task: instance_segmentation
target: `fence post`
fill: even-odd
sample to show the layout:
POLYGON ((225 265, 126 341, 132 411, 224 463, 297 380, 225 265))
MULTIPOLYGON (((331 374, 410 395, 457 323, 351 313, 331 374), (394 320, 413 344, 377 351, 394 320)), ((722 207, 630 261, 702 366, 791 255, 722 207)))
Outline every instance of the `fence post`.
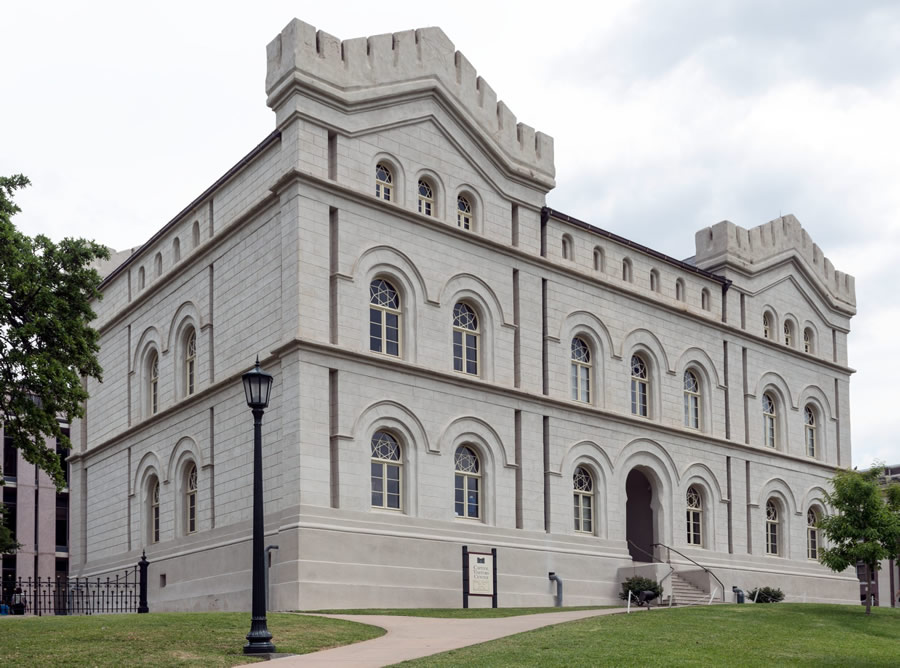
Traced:
POLYGON ((137 612, 140 613, 148 613, 149 611, 147 596, 148 582, 148 571, 149 563, 144 552, 142 552, 142 557, 138 564, 139 570, 139 604, 137 612))

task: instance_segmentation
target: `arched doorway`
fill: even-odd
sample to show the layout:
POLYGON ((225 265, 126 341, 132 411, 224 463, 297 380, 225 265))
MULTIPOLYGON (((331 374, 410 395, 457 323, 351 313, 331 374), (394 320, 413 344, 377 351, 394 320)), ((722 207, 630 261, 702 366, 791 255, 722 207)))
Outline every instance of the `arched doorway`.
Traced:
POLYGON ((629 552, 633 560, 637 562, 653 562, 655 535, 655 526, 653 510, 653 488, 650 481, 644 473, 638 469, 632 469, 629 473, 626 480, 626 534, 629 552))

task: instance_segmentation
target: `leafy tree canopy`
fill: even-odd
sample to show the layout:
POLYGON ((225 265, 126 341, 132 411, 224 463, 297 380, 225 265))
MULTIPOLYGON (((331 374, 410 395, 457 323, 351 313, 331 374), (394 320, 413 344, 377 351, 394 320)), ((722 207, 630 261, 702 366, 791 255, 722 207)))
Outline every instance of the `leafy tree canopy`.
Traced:
MULTIPOLYGON (((826 495, 826 500, 837 512, 820 520, 818 526, 829 540, 829 546, 820 551, 820 562, 839 573, 861 561, 868 565, 870 569, 877 569, 881 560, 898 556, 900 552, 900 486, 895 483, 886 486, 882 481, 883 467, 879 466, 867 471, 838 470, 831 482, 834 491, 826 495)), ((867 596, 867 614, 871 599, 867 596)))
POLYGON ((91 265, 95 260, 109 258, 106 247, 87 240, 66 238, 57 244, 41 234, 32 239, 17 230, 10 218, 21 209, 13 202, 13 193, 31 182, 23 176, 0 177, 0 418, 3 422, 4 433, 22 453, 24 458, 49 474, 59 489, 65 485, 56 450, 46 446, 46 438, 53 437, 64 448, 70 448, 69 439, 61 433, 59 420, 70 421, 83 415, 83 404, 88 395, 82 383, 83 376, 101 379, 102 370, 96 358, 98 333, 88 325, 94 317, 90 302, 101 297, 98 288, 102 278, 91 265))

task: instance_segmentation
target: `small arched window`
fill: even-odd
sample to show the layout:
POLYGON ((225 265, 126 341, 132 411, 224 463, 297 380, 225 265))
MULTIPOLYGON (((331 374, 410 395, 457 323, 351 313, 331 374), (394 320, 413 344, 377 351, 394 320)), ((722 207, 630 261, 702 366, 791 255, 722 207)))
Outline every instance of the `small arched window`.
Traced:
POLYGON ((138 273, 138 286, 139 290, 143 290, 145 286, 145 271, 144 267, 140 267, 138 273))
POLYGON ((158 543, 160 539, 160 488, 158 479, 154 479, 151 484, 150 493, 150 515, 149 519, 150 533, 150 543, 158 543))
POLYGON ((632 264, 630 259, 624 258, 622 264, 622 280, 631 283, 633 280, 632 264))
POLYGON ((809 406, 804 407, 804 441, 806 445, 806 455, 813 458, 817 457, 817 431, 816 416, 814 410, 809 406))
POLYGON ((377 198, 387 201, 393 201, 393 185, 394 181, 392 172, 388 165, 384 163, 377 163, 375 171, 375 194, 377 198))
POLYGON ((659 275, 657 269, 652 269, 650 272, 650 287, 651 291, 655 292, 659 292, 660 287, 659 284, 659 275))
POLYGON ((582 338, 574 337, 571 343, 571 391, 573 400, 590 403, 591 369, 591 357, 590 348, 582 338))
POLYGON ((434 195, 434 189, 428 181, 423 179, 418 181, 418 212, 426 216, 433 217, 435 200, 434 195))
POLYGON ((401 304, 399 294, 392 284, 383 279, 376 279, 370 283, 370 350, 392 356, 400 356, 400 334, 401 304))
POLYGON ((710 293, 708 289, 704 288, 701 292, 701 306, 703 310, 710 311, 710 293))
POLYGON ((195 329, 191 328, 186 338, 184 353, 184 384, 185 396, 189 396, 194 393, 195 385, 196 357, 196 334, 195 329))
POLYGON ((766 504, 766 555, 779 555, 779 514, 777 506, 773 500, 769 499, 766 504))
POLYGON ((157 277, 161 276, 163 264, 162 259, 162 255, 158 252, 155 256, 154 262, 155 270, 155 274, 157 277))
POLYGON ((702 496, 696 487, 690 486, 687 491, 686 496, 686 521, 687 543, 690 545, 703 546, 702 525, 702 515, 703 509, 702 496))
POLYGON ((819 535, 817 525, 819 518, 814 508, 809 508, 807 514, 807 557, 811 560, 818 560, 819 554, 819 535))
POLYGON ((649 375, 647 366, 644 360, 638 354, 631 357, 631 410, 632 414, 647 418, 649 414, 648 397, 648 393, 649 375))
POLYGON ((771 321, 771 316, 767 313, 763 315, 763 334, 765 338, 770 339, 772 334, 771 329, 772 322, 771 321))
POLYGON ((180 239, 176 236, 173 241, 173 262, 175 263, 179 262, 181 257, 180 244, 180 239))
POLYGON ((600 272, 605 271, 605 254, 602 248, 598 247, 594 247, 593 256, 594 270, 600 272))
POLYGON ((803 349, 805 353, 810 354, 814 354, 814 336, 812 332, 811 328, 805 328, 803 335, 803 349))
POLYGON ((685 285, 683 280, 679 278, 676 281, 675 289, 676 287, 676 299, 679 301, 685 301, 685 285))
POLYGON ((454 455, 455 474, 455 513, 458 518, 480 519, 481 470, 479 457, 474 450, 467 446, 459 446, 454 455))
POLYGON ((472 226, 472 222, 473 212, 471 202, 467 197, 460 195, 457 200, 457 222, 459 227, 465 230, 470 230, 472 226))
POLYGON ((773 398, 769 393, 765 393, 762 398, 762 404, 764 435, 764 444, 766 447, 775 448, 777 444, 776 439, 777 432, 776 417, 776 404, 773 398))
POLYGON ((793 347, 794 343, 794 330, 793 323, 789 321, 785 321, 783 327, 784 337, 784 341, 785 345, 789 347, 793 347))
POLYGON ((402 508, 402 497, 401 493, 402 477, 402 462, 400 445, 395 437, 386 431, 378 431, 373 434, 371 441, 371 505, 375 508, 398 510, 402 508))
POLYGON ((683 381, 684 399, 684 425, 689 428, 700 429, 701 403, 701 399, 700 386, 696 374, 689 370, 684 373, 683 381))
POLYGON ((148 368, 148 390, 150 414, 152 415, 157 413, 159 408, 159 357, 157 353, 153 352, 149 361, 148 368))
POLYGON ((593 533, 593 479, 591 473, 584 467, 580 466, 575 469, 573 477, 574 499, 574 527, 576 532, 593 533))
POLYGON ((561 246, 561 250, 563 259, 569 260, 573 260, 572 247, 573 242, 571 236, 567 235, 562 235, 561 246))
POLYGON ((462 301, 454 305, 453 318, 453 367, 455 371, 478 376, 479 370, 479 344, 480 335, 478 318, 474 310, 462 301))
POLYGON ((199 246, 200 242, 200 226, 199 221, 194 221, 192 228, 192 247, 195 248, 199 246))
POLYGON ((185 490, 185 509, 186 513, 185 520, 185 529, 188 534, 196 532, 197 526, 197 497, 198 483, 197 468, 195 464, 191 464, 187 472, 185 490))

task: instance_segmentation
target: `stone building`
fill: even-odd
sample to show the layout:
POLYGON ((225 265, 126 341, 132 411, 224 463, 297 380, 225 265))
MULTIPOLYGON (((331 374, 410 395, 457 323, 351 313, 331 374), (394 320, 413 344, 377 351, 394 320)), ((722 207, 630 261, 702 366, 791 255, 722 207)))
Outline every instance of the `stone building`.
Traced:
POLYGON ((500 606, 553 604, 552 570, 566 580, 567 604, 614 604, 622 580, 634 573, 654 573, 668 590, 690 582, 707 595, 735 586, 778 585, 793 600, 858 601, 855 573, 833 574, 813 560, 820 536, 807 520, 827 511, 821 499, 833 467, 850 464, 847 337, 856 302, 853 278, 836 270, 792 215, 747 230, 725 221, 696 233, 696 256, 682 262, 545 206, 555 178, 553 140, 518 120, 439 28, 341 41, 295 19, 268 46, 267 95, 277 129, 105 278, 97 309, 104 383, 90 382, 86 419, 73 426, 73 572, 96 575, 132 563, 147 550, 154 609, 236 609, 249 607, 252 421, 239 379, 257 356, 276 381, 264 421, 266 544, 278 544, 271 570, 272 608, 459 606, 461 598, 461 548, 497 548, 500 606))

